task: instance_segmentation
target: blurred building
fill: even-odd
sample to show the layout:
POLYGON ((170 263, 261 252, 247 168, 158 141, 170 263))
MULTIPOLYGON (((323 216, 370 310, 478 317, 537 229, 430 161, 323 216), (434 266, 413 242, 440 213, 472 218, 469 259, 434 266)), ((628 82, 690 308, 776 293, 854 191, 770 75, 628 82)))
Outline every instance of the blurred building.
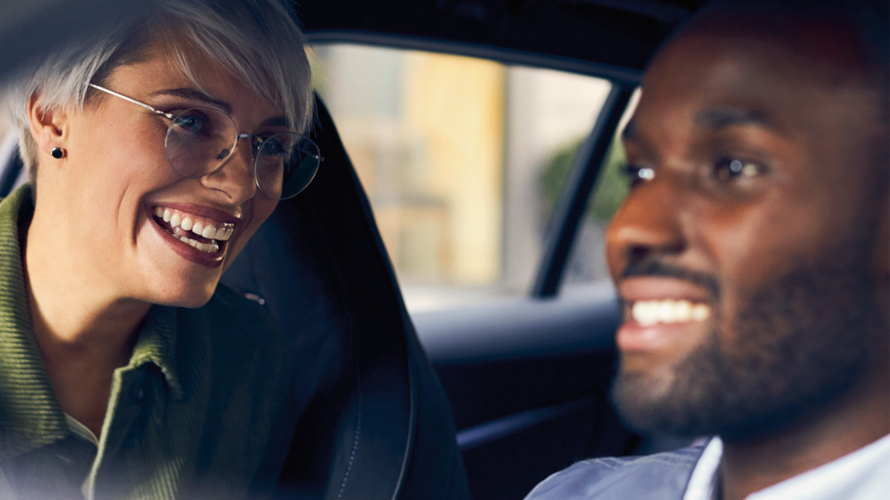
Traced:
POLYGON ((504 66, 493 62, 457 56, 350 45, 315 46, 315 85, 337 122, 344 144, 369 195, 382 236, 396 268, 409 305, 414 310, 498 295, 527 293, 540 259, 551 207, 542 196, 542 174, 556 152, 588 135, 610 88, 605 80, 533 68, 504 66))

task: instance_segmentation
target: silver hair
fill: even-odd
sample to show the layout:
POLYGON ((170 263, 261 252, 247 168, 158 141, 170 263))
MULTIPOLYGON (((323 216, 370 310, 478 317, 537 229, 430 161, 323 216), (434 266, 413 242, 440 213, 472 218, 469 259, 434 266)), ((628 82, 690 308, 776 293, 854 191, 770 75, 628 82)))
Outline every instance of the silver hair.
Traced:
POLYGON ((35 183, 37 145, 29 131, 27 104, 31 96, 40 95, 42 109, 82 109, 92 94, 89 83, 101 84, 114 68, 138 61, 148 44, 160 38, 170 42, 172 59, 195 86, 200 87, 191 70, 188 54, 196 50, 229 70, 255 92, 284 110, 292 128, 301 133, 307 131, 313 118, 314 104, 309 64, 304 47, 305 39, 289 7, 281 0, 160 0, 150 18, 121 20, 102 34, 67 46, 44 58, 29 65, 9 82, 3 94, 3 107, 18 135, 21 156, 35 183))

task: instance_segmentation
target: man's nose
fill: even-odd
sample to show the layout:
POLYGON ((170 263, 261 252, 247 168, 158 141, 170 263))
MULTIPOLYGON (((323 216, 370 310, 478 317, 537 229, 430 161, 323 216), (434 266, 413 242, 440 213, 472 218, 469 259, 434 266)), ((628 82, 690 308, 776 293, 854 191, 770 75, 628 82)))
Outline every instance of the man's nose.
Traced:
POLYGON ((668 175, 658 175, 654 178, 643 182, 632 189, 609 225, 606 234, 607 258, 613 277, 617 277, 629 263, 654 255, 678 254, 685 250, 687 243, 682 225, 683 194, 668 175))
POLYGON ((252 145, 248 136, 239 138, 234 150, 230 157, 216 171, 202 177, 201 181, 204 186, 224 194, 228 203, 241 204, 256 195, 256 186, 253 167, 253 156, 252 145), (242 142, 243 138, 248 139, 242 142))

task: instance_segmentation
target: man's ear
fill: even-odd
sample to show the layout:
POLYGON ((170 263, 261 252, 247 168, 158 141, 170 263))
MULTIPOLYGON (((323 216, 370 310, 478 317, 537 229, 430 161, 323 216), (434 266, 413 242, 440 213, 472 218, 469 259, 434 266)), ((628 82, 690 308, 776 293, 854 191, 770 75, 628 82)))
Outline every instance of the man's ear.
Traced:
POLYGON ((44 106, 39 94, 34 94, 29 99, 27 105, 27 112, 30 132, 41 153, 49 155, 51 150, 56 147, 65 148, 65 143, 68 138, 68 116, 64 109, 56 107, 48 108, 44 106))

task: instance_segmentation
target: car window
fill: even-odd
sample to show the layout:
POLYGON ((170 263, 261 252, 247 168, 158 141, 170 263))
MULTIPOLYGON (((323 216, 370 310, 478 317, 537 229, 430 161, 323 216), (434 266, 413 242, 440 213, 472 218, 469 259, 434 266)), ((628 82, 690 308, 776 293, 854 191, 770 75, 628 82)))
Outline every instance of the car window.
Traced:
POLYGON ((372 204, 377 223, 397 273, 410 312, 443 308, 500 296, 528 294, 539 266, 553 208, 577 143, 589 133, 611 87, 608 80, 543 69, 506 65, 481 59, 442 54, 347 44, 314 45, 314 85, 336 120, 341 137, 372 204))

